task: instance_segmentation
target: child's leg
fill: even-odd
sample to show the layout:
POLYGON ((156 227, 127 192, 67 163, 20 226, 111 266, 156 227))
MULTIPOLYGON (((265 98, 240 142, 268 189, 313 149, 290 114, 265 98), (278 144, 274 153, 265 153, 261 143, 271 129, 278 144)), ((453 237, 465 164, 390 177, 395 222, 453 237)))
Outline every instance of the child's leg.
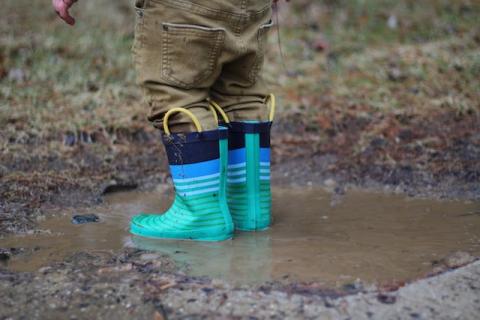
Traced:
POLYGON ((267 35, 272 26, 271 15, 271 9, 261 13, 261 16, 250 23, 246 28, 246 32, 230 41, 233 45, 230 49, 232 55, 228 61, 223 65, 222 71, 210 91, 211 98, 221 106, 232 121, 246 121, 251 120, 264 121, 268 121, 268 115, 269 111, 266 106, 266 98, 270 93, 262 76, 263 66, 267 39, 267 35))
MULTIPOLYGON (((236 103, 225 103, 233 115, 235 106, 240 105, 245 119, 262 119, 259 109, 264 101, 261 84, 256 78, 262 63, 262 43, 263 33, 267 28, 262 21, 269 18, 271 7, 271 0, 138 0, 137 5, 138 18, 134 48, 138 80, 144 89, 152 111, 149 119, 161 129, 165 121, 174 132, 202 130, 196 120, 198 119, 204 132, 201 136, 195 133, 186 134, 166 133, 164 140, 175 188, 175 201, 170 209, 161 215, 155 214, 140 215, 132 218, 131 233, 150 237, 205 240, 221 240, 231 237, 233 228, 226 198, 227 169, 229 150, 227 139, 227 129, 219 128, 207 103, 211 88, 216 83, 226 83, 228 88, 237 88, 233 91, 225 91, 236 103), (168 115, 174 116, 168 121, 168 115), (247 110, 254 111, 247 115, 247 110)), ((269 216, 264 224, 255 224, 255 229, 263 229, 269 223, 269 216)), ((261 172, 255 168, 260 164, 254 164, 255 178, 261 172)), ((268 198, 262 197, 262 209, 268 198)), ((265 141, 254 136, 252 140, 265 141)), ((251 149, 258 155, 257 149, 251 149)))
POLYGON ((150 120, 158 127, 170 128, 174 133, 170 133, 166 129, 163 138, 175 191, 175 199, 171 207, 162 214, 141 214, 132 218, 131 233, 147 237, 217 241, 231 238, 233 233, 233 225, 226 198, 226 175, 228 160, 228 130, 218 127, 212 112, 208 109, 207 98, 211 87, 220 74, 224 63, 232 58, 230 49, 235 42, 233 34, 241 32, 239 28, 251 13, 246 12, 245 0, 150 0, 138 0, 137 5, 138 18, 134 48, 138 80, 144 89, 151 108, 150 120), (178 134, 174 132, 195 131, 195 127, 199 131, 203 130, 202 135, 195 132, 178 134))
MULTIPOLYGON (((215 15, 220 13, 213 10, 213 16, 206 17, 191 9, 184 8, 186 1, 180 1, 166 0, 162 1, 144 0, 137 0, 137 22, 133 49, 135 65, 137 72, 138 82, 144 90, 145 96, 151 110, 148 118, 156 127, 161 129, 165 113, 175 107, 182 107, 190 110, 200 121, 204 130, 217 129, 217 124, 212 113, 208 108, 207 100, 209 93, 209 89, 215 81, 221 70, 220 59, 225 43, 225 28, 220 21, 216 21, 215 15)), ((170 121, 170 127, 173 132, 187 132, 195 130, 190 121, 184 114, 175 114, 170 121)))
POLYGON ((270 132, 271 124, 269 104, 274 102, 268 100, 269 93, 261 76, 261 72, 264 58, 266 37, 268 31, 271 27, 270 15, 272 11, 268 10, 245 26, 245 32, 237 36, 237 41, 230 41, 233 45, 231 51, 233 55, 224 65, 220 76, 215 83, 211 90, 211 96, 227 113, 231 121, 229 132, 229 160, 227 172, 227 195, 229 208, 236 228, 241 230, 252 231, 264 230, 270 226, 271 220, 270 161, 270 132))

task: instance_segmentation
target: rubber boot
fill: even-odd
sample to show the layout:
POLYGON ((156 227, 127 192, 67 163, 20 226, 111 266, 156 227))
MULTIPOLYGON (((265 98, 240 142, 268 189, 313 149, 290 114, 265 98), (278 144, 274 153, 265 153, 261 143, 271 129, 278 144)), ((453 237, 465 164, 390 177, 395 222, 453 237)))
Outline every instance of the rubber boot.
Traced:
MULTIPOLYGON (((226 198, 226 177, 228 150, 228 131, 224 128, 208 131, 183 134, 170 134, 167 127, 167 114, 164 121, 167 134, 163 135, 163 141, 167 154, 171 174, 175 190, 175 198, 170 208, 164 214, 140 214, 132 218, 130 232, 136 235, 152 238, 215 241, 231 239, 233 235, 233 225, 226 198)), ((176 110, 188 113, 184 109, 176 110)), ((201 131, 201 127, 197 124, 197 129, 201 131)))
POLYGON ((234 222, 235 228, 245 231, 257 231, 267 229, 271 223, 271 200, 270 177, 270 131, 272 122, 230 122, 229 127, 229 140, 227 186, 227 193, 228 205, 234 222))

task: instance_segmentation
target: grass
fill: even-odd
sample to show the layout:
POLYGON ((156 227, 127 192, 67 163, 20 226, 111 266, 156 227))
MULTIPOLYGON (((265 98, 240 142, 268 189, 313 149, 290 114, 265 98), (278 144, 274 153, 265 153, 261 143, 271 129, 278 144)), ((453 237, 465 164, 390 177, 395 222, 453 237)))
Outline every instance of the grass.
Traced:
MULTIPOLYGON (((281 89, 288 92, 286 104, 296 108, 299 100, 314 101, 320 96, 328 97, 329 105, 342 110, 349 105, 362 105, 374 111, 397 112, 402 109, 417 113, 428 112, 439 107, 456 110, 460 113, 476 112, 480 110, 478 67, 478 50, 480 46, 480 30, 475 23, 480 17, 480 5, 469 1, 357 1, 327 1, 320 4, 307 1, 297 1, 293 11, 282 11, 283 31, 287 64, 296 77, 281 77, 281 89), (315 50, 318 40, 326 43, 327 49, 315 50)), ((271 80, 275 79, 274 66, 266 66, 272 75, 271 80)), ((326 108, 323 104, 314 102, 311 107, 326 108)))
MULTIPOLYGON (((480 20, 480 3, 468 0, 447 1, 441 0, 412 1, 375 0, 310 1, 298 0, 289 5, 281 5, 279 14, 283 46, 288 73, 278 66, 282 64, 274 34, 270 38, 271 45, 266 68, 266 77, 273 91, 279 94, 282 107, 281 116, 298 111, 308 119, 308 128, 319 129, 327 124, 320 119, 326 115, 350 113, 353 106, 359 115, 408 113, 427 116, 432 112, 454 111, 458 114, 476 114, 480 109, 480 29, 477 25, 480 20)), ((77 27, 71 28, 58 21, 47 1, 18 0, 6 2, 3 6, 4 16, 0 22, 0 119, 2 143, 22 140, 30 136, 51 137, 60 133, 102 130, 111 132, 121 128, 143 128, 151 130, 146 120, 147 108, 141 104, 141 93, 134 82, 135 77, 130 57, 134 15, 129 1, 80 1, 74 11, 78 19, 77 27)))
POLYGON ((93 3, 81 2, 77 11, 79 22, 75 28, 70 28, 59 22, 47 3, 38 1, 20 1, 15 3, 9 2, 6 9, 9 14, 0 24, 2 36, 0 40, 2 62, 1 99, 2 125, 8 129, 16 130, 15 126, 26 125, 21 129, 39 134, 66 131, 89 130, 119 126, 136 126, 135 115, 142 113, 140 90, 135 85, 129 50, 132 37, 131 13, 126 2, 110 5, 105 1, 98 3, 99 9, 93 3), (101 14, 99 12, 110 12, 112 16, 101 14))

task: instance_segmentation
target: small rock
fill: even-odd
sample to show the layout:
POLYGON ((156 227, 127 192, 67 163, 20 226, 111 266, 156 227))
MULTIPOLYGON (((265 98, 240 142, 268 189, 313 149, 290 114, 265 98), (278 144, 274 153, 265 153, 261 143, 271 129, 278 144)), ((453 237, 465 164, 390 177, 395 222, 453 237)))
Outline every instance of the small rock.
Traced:
POLYGON ((88 91, 92 92, 96 92, 100 89, 99 88, 98 84, 97 84, 93 82, 89 81, 88 83, 87 81, 87 87, 88 91))
POLYGON ((149 261, 156 260, 160 259, 160 256, 158 254, 152 253, 148 253, 146 254, 142 254, 140 257, 141 260, 145 261, 149 261))
POLYGON ((335 180, 331 179, 327 179, 324 181, 324 185, 329 188, 334 188, 337 184, 335 180))
POLYGON ((207 294, 207 295, 212 293, 216 290, 215 289, 207 287, 203 287, 205 288, 200 289, 207 294))
POLYGON ((76 141, 76 137, 74 133, 70 132, 67 132, 64 136, 64 140, 63 142, 65 146, 71 146, 75 145, 76 141))
POLYGON ((112 267, 108 267, 102 268, 97 271, 98 274, 103 274, 117 272, 125 272, 130 271, 133 269, 133 265, 130 263, 128 263, 123 265, 112 267))
POLYGON ((222 288, 226 285, 225 284, 222 280, 218 279, 212 279, 211 284, 213 287, 218 288, 222 288))
POLYGON ((77 215, 73 216, 71 221, 72 221, 73 224, 79 224, 92 223, 99 222, 100 220, 98 216, 94 214, 87 214, 83 215, 77 215))
POLYGON ((408 90, 409 92, 416 95, 417 94, 421 91, 420 90, 418 87, 410 87, 408 90))
POLYGON ((390 15, 387 21, 387 26, 391 29, 397 29, 398 25, 398 20, 396 16, 394 15, 390 15))
POLYGON ((344 195, 345 193, 345 189, 342 187, 338 187, 338 186, 334 188, 334 190, 335 194, 340 195, 344 195))
POLYGON ((394 67, 389 70, 388 69, 387 75, 389 80, 395 82, 399 82, 403 81, 407 79, 407 75, 402 72, 399 68, 394 67))
POLYGON ((353 282, 355 283, 348 283, 343 285, 342 288, 345 291, 351 294, 352 293, 358 292, 361 288, 360 284, 353 282))
POLYGON ((21 254, 25 252, 25 248, 17 248, 13 247, 11 248, 0 248, 0 262, 4 263, 8 262, 11 258, 13 256, 21 254))
POLYGON ((403 141, 408 141, 412 139, 413 139, 414 135, 412 131, 413 130, 407 129, 401 129, 398 134, 398 138, 403 141))
POLYGON ((6 262, 10 259, 11 255, 9 252, 4 251, 0 251, 0 262, 6 262))
POLYGON ((444 260, 444 264, 449 268, 456 268, 465 265, 474 261, 476 259, 472 255, 467 252, 459 251, 457 251, 447 256, 444 260))
POLYGON ((52 268, 48 266, 44 267, 43 267, 37 270, 39 271, 36 272, 43 274, 45 274, 49 272, 52 268))
POLYGON ((381 293, 377 295, 377 300, 382 303, 385 304, 394 304, 396 301, 396 297, 391 295, 381 293))
POLYGON ((374 137, 370 142, 370 146, 372 146, 374 148, 379 148, 383 147, 387 145, 387 141, 384 138, 380 137, 374 137))
POLYGON ((9 70, 8 75, 8 79, 12 81, 14 81, 18 83, 24 82, 26 77, 25 78, 25 73, 22 69, 16 68, 9 70))

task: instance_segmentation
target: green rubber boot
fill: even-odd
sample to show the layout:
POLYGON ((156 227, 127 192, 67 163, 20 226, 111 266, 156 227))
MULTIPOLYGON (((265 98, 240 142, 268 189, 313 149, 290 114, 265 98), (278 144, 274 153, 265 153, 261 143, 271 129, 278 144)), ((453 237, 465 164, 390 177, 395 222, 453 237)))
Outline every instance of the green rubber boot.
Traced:
POLYGON ((130 232, 136 235, 151 238, 215 241, 220 241, 233 238, 233 222, 228 208, 226 196, 226 177, 228 150, 228 131, 224 127, 216 130, 183 134, 167 134, 163 137, 175 190, 175 198, 170 208, 164 214, 142 214, 132 217, 130 232))
POLYGON ((236 229, 247 231, 257 231, 267 229, 271 223, 271 200, 270 177, 270 131, 272 122, 231 122, 229 125, 229 148, 227 182, 227 194, 228 204, 234 223, 236 229))

